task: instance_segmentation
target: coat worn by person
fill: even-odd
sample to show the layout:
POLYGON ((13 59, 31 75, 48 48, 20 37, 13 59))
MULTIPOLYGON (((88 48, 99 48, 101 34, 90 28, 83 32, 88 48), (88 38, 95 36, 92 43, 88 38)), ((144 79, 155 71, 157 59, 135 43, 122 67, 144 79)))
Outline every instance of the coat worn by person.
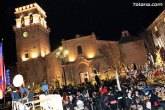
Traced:
POLYGON ((113 110, 117 110, 117 96, 115 94, 111 93, 109 97, 109 104, 111 109, 113 110))
POLYGON ((117 94, 118 105, 119 109, 124 109, 125 107, 125 102, 124 98, 123 93, 122 91, 118 91, 117 94))
POLYGON ((133 103, 133 99, 129 97, 126 97, 125 100, 126 109, 130 109, 129 108, 133 103))
POLYGON ((109 97, 106 93, 104 93, 101 98, 101 105, 102 103, 101 108, 104 110, 108 110, 109 109, 108 105, 109 103, 109 99, 108 101, 109 97))

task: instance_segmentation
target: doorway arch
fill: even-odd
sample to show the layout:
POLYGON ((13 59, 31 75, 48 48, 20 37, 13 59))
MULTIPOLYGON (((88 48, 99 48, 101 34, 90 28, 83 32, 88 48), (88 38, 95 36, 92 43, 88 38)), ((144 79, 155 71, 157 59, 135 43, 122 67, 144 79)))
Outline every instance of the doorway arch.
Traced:
POLYGON ((77 78, 78 76, 77 81, 81 83, 83 83, 88 82, 90 79, 90 70, 89 72, 90 67, 89 67, 88 63, 84 62, 82 62, 78 64, 76 68, 76 71, 78 75, 77 78), (78 80, 79 80, 80 81, 78 81, 78 80))

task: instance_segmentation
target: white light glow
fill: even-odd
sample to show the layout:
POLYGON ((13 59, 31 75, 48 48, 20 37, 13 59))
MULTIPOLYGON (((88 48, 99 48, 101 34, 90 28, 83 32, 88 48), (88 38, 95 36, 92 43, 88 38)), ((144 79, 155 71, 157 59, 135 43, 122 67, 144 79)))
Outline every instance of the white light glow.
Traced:
POLYGON ((93 53, 89 53, 91 54, 88 54, 88 58, 94 58, 94 54, 93 53))
POLYGON ((32 53, 32 58, 37 58, 38 56, 39 55, 35 52, 32 53))
POLYGON ((16 87, 20 87, 23 83, 23 76, 19 74, 15 76, 13 80, 13 85, 16 87))
POLYGON ((27 61, 28 59, 29 58, 22 57, 22 61, 27 61))
POLYGON ((63 47, 59 47, 59 50, 62 51, 63 49, 63 47))
POLYGON ((41 56, 44 57, 45 55, 45 53, 43 52, 41 52, 41 56))
POLYGON ((64 56, 67 56, 69 52, 67 51, 69 50, 65 50, 64 52, 64 56))
POLYGON ((75 58, 73 56, 69 58, 69 62, 74 62, 75 60, 75 58))

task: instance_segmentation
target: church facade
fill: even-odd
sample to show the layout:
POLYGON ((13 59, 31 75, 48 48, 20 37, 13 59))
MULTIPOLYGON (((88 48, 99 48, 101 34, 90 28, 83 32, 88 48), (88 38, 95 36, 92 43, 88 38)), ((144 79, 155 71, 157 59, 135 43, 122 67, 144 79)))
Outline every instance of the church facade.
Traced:
POLYGON ((62 45, 61 48, 56 49, 51 52, 50 49, 49 34, 50 30, 46 23, 46 14, 42 8, 36 3, 33 4, 30 4, 25 6, 19 7, 15 9, 16 20, 16 24, 13 28, 15 35, 16 39, 17 59, 17 67, 18 73, 23 75, 25 82, 29 84, 35 83, 39 84, 45 80, 46 80, 50 83, 53 83, 58 80, 60 84, 73 84, 73 85, 81 83, 88 81, 93 81, 96 74, 94 71, 95 69, 99 75, 100 79, 110 78, 114 77, 111 67, 115 66, 119 66, 123 64, 131 66, 132 63, 136 63, 138 65, 144 65, 147 61, 147 55, 145 50, 144 41, 143 39, 136 38, 129 35, 128 31, 122 31, 122 37, 120 41, 116 41, 98 40, 94 32, 89 35, 76 35, 75 38, 67 40, 61 40, 62 45), (67 50, 67 55, 63 56, 58 52, 63 49, 67 50))

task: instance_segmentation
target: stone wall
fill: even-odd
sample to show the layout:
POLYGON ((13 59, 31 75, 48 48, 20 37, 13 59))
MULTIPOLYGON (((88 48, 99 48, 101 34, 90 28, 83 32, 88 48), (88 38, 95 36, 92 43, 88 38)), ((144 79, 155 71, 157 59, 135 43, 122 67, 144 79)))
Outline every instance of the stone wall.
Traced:
POLYGON ((60 84, 64 82, 63 78, 63 74, 61 62, 58 58, 57 60, 55 53, 57 51, 54 51, 52 52, 45 57, 46 61, 46 66, 47 70, 46 68, 47 74, 47 79, 49 83, 54 83, 54 81, 59 80, 60 82, 60 84))
MULTIPOLYGON (((95 35, 90 35, 92 36, 86 36, 64 41, 62 41, 62 46, 66 49, 67 49, 69 53, 67 58, 64 63, 63 67, 65 72, 67 83, 67 84, 71 84, 73 85, 78 84, 84 82, 84 74, 88 73, 87 74, 87 76, 89 81, 93 81, 94 79, 94 72, 93 74, 94 69, 101 74, 102 74, 106 73, 108 69, 109 70, 112 65, 120 64, 122 63, 130 65, 134 62, 139 65, 143 65, 145 64, 147 59, 143 40, 139 40, 126 43, 120 44, 116 41, 108 41, 96 40, 95 35), (77 46, 81 44, 82 48, 83 54, 79 55, 77 52, 77 46), (71 55, 75 55, 75 60, 70 62, 69 58, 74 56, 71 55), (88 54, 93 52, 94 53, 92 58, 88 58, 88 54), (99 50, 102 49, 102 51, 99 50)), ((59 80, 61 85, 65 84, 64 83, 64 73, 62 67, 61 60, 56 58, 56 54, 57 50, 54 50, 54 51, 44 57, 31 60, 19 63, 17 65, 20 74, 21 73, 24 77, 26 82, 29 83, 35 82, 36 83, 42 82, 43 80, 47 80, 50 84, 54 84, 55 81, 59 80)), ((110 75, 108 76, 112 76, 114 75, 110 75)), ((112 72, 109 73, 112 74, 112 72)))
POLYGON ((18 74, 22 74, 25 82, 25 84, 32 84, 33 82, 39 84, 45 80, 47 79, 45 60, 45 59, 40 57, 36 59, 32 59, 24 62, 17 63, 17 66, 18 74))
POLYGON ((67 41, 62 41, 62 45, 67 51, 68 49, 69 54, 68 55, 68 60, 69 62, 73 62, 76 61, 77 58, 82 56, 86 58, 94 58, 96 55, 97 54, 96 49, 96 37, 93 33, 92 35, 80 37, 78 34, 75 39, 65 40, 67 41), (78 55, 77 46, 81 46, 82 48, 82 52, 81 56, 79 53, 78 55))
POLYGON ((144 41, 142 40, 137 40, 139 41, 135 41, 126 43, 120 44, 120 50, 121 54, 122 62, 127 65, 131 65, 132 63, 136 63, 138 65, 144 65, 147 61, 147 56, 144 44, 144 41))

